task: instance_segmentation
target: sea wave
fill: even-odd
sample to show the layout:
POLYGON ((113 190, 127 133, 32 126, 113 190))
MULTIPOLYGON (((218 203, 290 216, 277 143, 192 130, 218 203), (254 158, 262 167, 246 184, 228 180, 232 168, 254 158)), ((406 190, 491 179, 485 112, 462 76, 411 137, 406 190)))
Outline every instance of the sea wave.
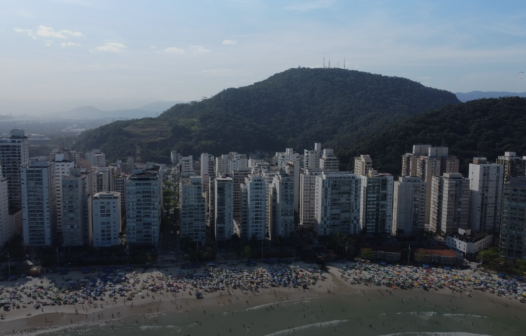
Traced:
POLYGON ((266 336, 274 336, 285 335, 289 334, 293 332, 300 331, 312 328, 322 328, 326 327, 335 326, 341 323, 345 323, 349 320, 332 320, 334 321, 330 321, 312 324, 297 327, 283 330, 269 334, 265 335, 266 336))
POLYGON ((379 335, 382 336, 414 336, 412 335, 419 336, 490 336, 492 335, 483 334, 479 334, 463 332, 402 332, 404 333, 399 333, 391 334, 379 335))
POLYGON ((443 316, 448 317, 465 317, 482 318, 488 318, 485 316, 469 314, 443 314, 443 316))
POLYGON ((252 307, 245 309, 245 311, 257 310, 275 305, 279 304, 292 303, 309 303, 311 302, 308 297, 308 299, 301 299, 282 301, 277 301, 270 303, 260 305, 252 307))
POLYGON ((433 311, 421 312, 413 311, 415 312, 399 312, 395 314, 399 315, 403 315, 405 314, 410 315, 417 316, 425 320, 437 315, 437 312, 433 311))

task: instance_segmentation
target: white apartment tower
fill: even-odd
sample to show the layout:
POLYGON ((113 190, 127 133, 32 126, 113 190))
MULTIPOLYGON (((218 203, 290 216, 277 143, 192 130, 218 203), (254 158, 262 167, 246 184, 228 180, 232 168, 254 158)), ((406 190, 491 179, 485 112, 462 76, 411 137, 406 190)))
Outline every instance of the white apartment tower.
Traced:
POLYGON ((392 234, 410 236, 424 231, 425 227, 425 216, 426 190, 427 184, 422 181, 420 177, 400 176, 398 181, 394 181, 393 212, 393 219, 392 234))
POLYGON ((180 171, 182 175, 190 175, 194 175, 195 173, 194 168, 193 157, 194 156, 190 155, 185 157, 181 157, 179 162, 180 166, 180 171))
POLYGON ((272 214, 272 222, 270 228, 270 239, 274 239, 278 236, 287 237, 294 231, 294 181, 291 177, 281 171, 279 174, 274 175, 272 183, 270 187, 271 193, 269 201, 272 207, 271 216, 272 214))
POLYGON ((502 196, 504 180, 504 166, 497 164, 488 164, 486 158, 480 157, 475 157, 469 167, 469 177, 471 194, 470 213, 470 230, 482 232, 497 232, 500 228, 501 218, 502 196))
POLYGON ((89 161, 92 167, 105 167, 106 165, 106 161, 105 154, 98 149, 95 149, 90 152, 87 152, 85 156, 87 161, 89 161))
POLYGON ((315 203, 316 181, 316 176, 322 175, 323 172, 320 170, 312 169, 306 169, 303 174, 300 175, 300 192, 299 208, 300 226, 312 228, 314 226, 315 218, 315 203))
POLYGON ((55 178, 56 206, 57 214, 57 233, 60 235, 62 232, 63 223, 62 194, 62 178, 70 174, 70 169, 74 167, 74 162, 67 158, 72 155, 62 152, 52 153, 50 160, 54 162, 55 172, 54 174, 55 178))
POLYGON ((112 191, 112 178, 115 173, 115 172, 114 168, 110 167, 96 167, 95 178, 96 176, 96 178, 94 182, 96 186, 96 190, 94 190, 94 193, 101 192, 107 192, 112 191))
POLYGON ((23 130, 17 129, 13 129, 10 133, 10 137, 0 139, 0 164, 2 167, 2 171, 3 177, 7 179, 8 185, 9 207, 9 212, 14 213, 22 208, 21 183, 21 167, 27 165, 29 162, 29 149, 28 140, 23 130))
POLYGON ((392 230, 393 200, 393 175, 378 173, 374 170, 369 170, 367 175, 361 175, 360 223, 361 229, 365 229, 367 233, 391 234, 392 230))
POLYGON ((250 175, 245 178, 245 184, 241 186, 241 192, 244 197, 242 209, 244 221, 242 223, 242 228, 241 232, 242 236, 245 240, 249 240, 254 236, 259 240, 264 240, 266 232, 266 185, 263 177, 259 176, 250 175))
POLYGON ((314 230, 320 235, 326 236, 335 234, 339 232, 347 234, 358 234, 360 231, 360 178, 351 172, 340 172, 322 173, 316 176, 315 186, 314 225, 314 230))
POLYGON ((132 244, 145 245, 152 245, 156 247, 159 241, 159 234, 162 215, 163 200, 162 193, 163 186, 162 177, 159 171, 160 166, 151 165, 144 169, 135 169, 126 182, 126 212, 127 234, 127 242, 132 244))
POLYGON ((234 190, 233 179, 229 177, 225 178, 217 177, 214 182, 215 186, 214 191, 214 217, 215 221, 214 226, 215 237, 217 241, 230 240, 234 232, 234 211, 233 206, 234 190))
POLYGON ((431 206, 429 230, 447 235, 455 233, 460 229, 469 229, 470 183, 469 179, 463 178, 461 174, 457 173, 446 173, 442 176, 432 176, 431 206))
POLYGON ((206 153, 202 153, 200 159, 200 171, 202 183, 202 191, 204 192, 208 192, 209 180, 210 177, 214 177, 215 175, 214 167, 215 165, 215 161, 214 156, 211 155, 206 153))
POLYGON ((25 246, 51 246, 55 243, 56 225, 56 213, 54 179, 54 170, 53 162, 49 162, 47 157, 40 157, 38 158, 32 158, 29 163, 21 166, 21 177, 20 181, 21 187, 22 205, 23 237, 25 246))
POLYGON ((354 158, 355 162, 354 167, 354 173, 359 176, 366 175, 367 175, 370 170, 372 170, 372 160, 370 156, 370 155, 365 154, 367 155, 361 155, 358 157, 354 158))
POLYGON ((8 183, 6 178, 2 177, 1 171, 2 167, 0 165, 0 248, 13 237, 15 229, 11 222, 9 218, 9 211, 8 188, 8 183))
POLYGON ((92 244, 91 198, 93 194, 93 187, 94 169, 76 168, 71 168, 68 176, 63 177, 61 181, 62 187, 62 213, 63 217, 62 238, 62 246, 88 246, 92 244))
POLYGON ((190 177, 181 179, 179 188, 180 196, 180 237, 190 237, 194 242, 198 242, 202 245, 204 245, 206 241, 206 202, 201 189, 201 176, 192 176, 190 177))
POLYGON ((334 154, 332 149, 324 149, 323 152, 321 159, 320 157, 320 162, 319 166, 321 170, 328 171, 339 171, 339 160, 334 154))
POLYGON ((92 199, 92 210, 93 244, 94 247, 105 247, 116 246, 120 244, 120 239, 119 235, 122 229, 121 225, 122 221, 121 216, 121 201, 119 192, 99 192, 94 195, 92 199))
POLYGON ((284 169, 286 164, 289 162, 293 162, 300 161, 300 154, 294 152, 293 148, 286 148, 286 152, 276 152, 275 156, 274 157, 274 162, 280 169, 284 169))
POLYGON ((321 143, 315 143, 314 149, 313 150, 309 150, 305 149, 304 152, 304 169, 319 169, 319 161, 322 154, 321 143))

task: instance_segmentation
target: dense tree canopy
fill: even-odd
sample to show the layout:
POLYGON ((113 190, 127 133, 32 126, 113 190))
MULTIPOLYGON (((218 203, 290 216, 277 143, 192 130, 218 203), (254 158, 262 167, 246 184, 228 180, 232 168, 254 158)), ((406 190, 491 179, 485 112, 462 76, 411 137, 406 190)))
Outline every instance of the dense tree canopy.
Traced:
POLYGON ((217 155, 231 151, 250 152, 257 150, 268 151, 282 150, 286 147, 293 147, 300 151, 306 148, 312 148, 315 141, 325 143, 337 138, 335 150, 347 148, 361 138, 380 131, 386 127, 414 115, 459 102, 455 95, 449 92, 430 88, 404 78, 390 77, 343 69, 319 69, 298 68, 279 73, 265 80, 246 87, 226 89, 213 97, 202 101, 176 105, 158 117, 115 122, 81 134, 76 145, 77 150, 85 151, 98 147, 112 160, 125 158, 133 155, 137 144, 141 146, 143 161, 167 162, 170 149, 183 147, 183 155, 205 152, 217 155))
POLYGON ((450 105, 434 111, 412 117, 388 127, 376 135, 367 137, 349 147, 341 149, 338 154, 343 161, 351 163, 352 157, 362 154, 370 154, 373 160, 373 167, 379 171, 400 174, 402 161, 401 157, 404 153, 411 152, 413 144, 430 144, 434 146, 448 146, 450 154, 457 156, 461 163, 461 172, 467 174, 469 164, 475 156, 485 156, 490 160, 494 160, 505 151, 514 151, 521 155, 526 155, 526 98, 510 97, 497 99, 482 99, 456 105, 450 105))

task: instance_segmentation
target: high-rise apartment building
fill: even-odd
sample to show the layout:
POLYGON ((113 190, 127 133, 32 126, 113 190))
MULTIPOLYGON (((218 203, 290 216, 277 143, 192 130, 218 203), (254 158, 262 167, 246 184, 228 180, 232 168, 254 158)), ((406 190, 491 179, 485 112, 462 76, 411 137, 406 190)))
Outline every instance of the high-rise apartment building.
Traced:
POLYGON ((392 217, 393 213, 392 209, 393 201, 393 175, 378 173, 374 170, 369 170, 367 175, 361 175, 360 210, 360 228, 365 229, 367 233, 372 233, 383 234, 387 233, 391 234, 392 230, 392 217))
POLYGON ((410 236, 414 234, 422 233, 425 229, 425 216, 426 190, 427 184, 422 181, 420 177, 405 176, 401 176, 398 181, 394 181, 393 208, 393 221, 392 234, 410 236))
POLYGON ((91 198, 93 195, 93 182, 95 169, 75 168, 71 168, 69 175, 61 179, 62 189, 62 246, 90 246, 92 242, 91 198))
POLYGON ((401 176, 418 176, 418 161, 419 157, 428 155, 428 151, 431 145, 426 144, 422 145, 420 144, 418 145, 413 145, 412 153, 407 153, 402 156, 402 169, 401 176))
POLYGON ((430 207, 430 217, 429 230, 433 232, 442 233, 446 235, 452 234, 458 232, 458 229, 469 229, 469 210, 471 193, 469 188, 470 184, 470 180, 462 177, 460 173, 446 173, 441 176, 432 176, 430 207))
POLYGON ((332 149, 324 149, 321 157, 320 160, 319 168, 322 170, 327 171, 339 171, 339 160, 334 154, 332 149))
POLYGON ((56 200, 57 222, 57 232, 60 237, 62 234, 63 221, 62 196, 62 178, 70 174, 70 169, 74 167, 74 162, 68 158, 72 157, 67 152, 55 151, 50 155, 50 161, 54 162, 55 172, 54 174, 55 178, 55 182, 54 184, 55 188, 56 200))
POLYGON ((294 183, 294 211, 299 212, 300 206, 300 160, 292 162, 293 161, 289 162, 285 165, 285 172, 290 176, 294 183))
POLYGON ((0 246, 2 246, 12 238, 15 233, 15 228, 9 217, 9 211, 8 188, 8 183, 6 178, 2 177, 1 171, 2 167, 0 165, 0 246))
POLYGON ((475 157, 469 167, 469 175, 471 195, 470 212, 470 229, 474 231, 485 232, 496 232, 500 229, 501 217, 502 195, 504 180, 504 166, 497 164, 492 164, 487 162, 486 158, 480 157, 475 157))
POLYGON ((511 176, 509 182, 504 185, 503 191, 502 214, 502 221, 500 233, 500 252, 503 257, 513 259, 526 259, 526 243, 525 239, 526 235, 526 177, 515 177, 511 176))
POLYGON ((370 170, 372 170, 372 160, 370 156, 368 155, 360 155, 360 157, 356 157, 354 158, 355 162, 354 167, 354 174, 358 176, 367 175, 370 170))
POLYGON ((120 198, 121 194, 118 192, 99 192, 94 195, 92 199, 92 211, 93 245, 95 247, 105 247, 116 246, 120 244, 120 234, 122 229, 121 225, 122 221, 121 216, 121 202, 120 198))
POLYGON ((96 177, 94 183, 96 187, 96 188, 93 193, 102 192, 107 192, 112 191, 112 178, 115 173, 115 171, 113 167, 96 167, 95 177, 96 177))
POLYGON ((242 222, 241 235, 243 239, 248 240, 254 236, 259 240, 264 240, 266 233, 266 185, 265 180, 260 176, 250 175, 245 178, 245 184, 241 186, 242 202, 242 222))
POLYGON ((244 169, 241 169, 233 172, 232 176, 233 180, 233 203, 234 219, 239 220, 241 216, 242 200, 241 188, 241 184, 245 184, 245 179, 252 171, 248 168, 244 169))
POLYGON ((270 239, 275 239, 279 236, 284 237, 288 237, 294 230, 294 181, 290 176, 283 172, 277 173, 279 174, 274 175, 272 183, 270 186, 270 197, 268 202, 271 204, 272 209, 271 214, 272 218, 269 235, 270 239))
POLYGON ((276 152, 275 156, 274 157, 274 162, 280 169, 284 169, 286 164, 289 162, 293 162, 300 161, 300 154, 294 152, 293 148, 286 148, 286 152, 276 152))
POLYGON ((209 177, 211 177, 215 176, 215 160, 214 156, 211 155, 206 153, 202 153, 200 159, 200 171, 202 183, 202 191, 204 192, 208 192, 209 181, 209 177))
POLYGON ((121 222, 122 220, 121 226, 125 223, 126 215, 126 181, 128 177, 128 175, 123 173, 119 173, 112 176, 112 186, 111 190, 120 194, 120 210, 121 222))
POLYGON ((85 156, 87 161, 89 161, 92 167, 105 167, 106 165, 106 161, 105 154, 98 149, 94 149, 93 151, 87 152, 85 156))
POLYGON ((29 163, 29 151, 28 140, 23 130, 17 129, 13 129, 10 133, 10 138, 0 138, 0 164, 2 167, 2 171, 3 177, 7 179, 8 184, 9 210, 10 214, 17 212, 22 208, 21 183, 21 167, 29 163))
POLYGON ((305 149, 304 152, 304 169, 310 169, 312 170, 319 169, 319 163, 320 158, 322 155, 321 143, 315 143, 314 149, 313 150, 309 150, 305 149))
POLYGON ((194 241, 204 245, 206 241, 206 205, 201 188, 201 176, 192 176, 190 177, 181 179, 179 188, 180 196, 180 234, 181 238, 188 237, 194 241))
POLYGON ((185 175, 185 177, 187 177, 191 175, 195 175, 194 164, 192 155, 190 155, 185 157, 181 157, 179 161, 181 175, 185 175))
POLYGON ((176 150, 172 150, 170 154, 170 157, 172 165, 174 165, 178 164, 180 159, 180 155, 176 150))
POLYGON ((521 177, 525 176, 526 168, 526 158, 517 156, 515 152, 505 152, 504 156, 499 156, 496 163, 502 165, 504 169, 504 181, 509 182, 511 177, 521 177))
POLYGON ((24 246, 50 246, 55 243, 56 225, 56 213, 54 179, 54 163, 49 161, 47 157, 39 157, 37 158, 32 158, 29 163, 22 165, 20 178, 22 209, 22 222, 24 246))
POLYGON ((358 234, 360 231, 360 186, 361 182, 359 177, 350 172, 340 171, 342 172, 323 172, 319 175, 316 175, 315 184, 314 226, 314 230, 320 235, 333 235, 339 232, 346 234, 358 234))
POLYGON ((303 174, 300 175, 300 206, 299 213, 300 225, 304 227, 313 228, 315 221, 315 206, 316 180, 316 176, 322 175, 323 171, 314 169, 306 169, 303 174))
POLYGON ((159 171, 160 167, 156 165, 150 165, 143 169, 135 169, 126 181, 126 211, 127 243, 142 245, 152 245, 156 247, 159 241, 160 226, 162 217, 163 198, 162 192, 163 188, 162 177, 159 171))
POLYGON ((214 236, 217 241, 222 241, 231 239, 234 232, 234 208, 233 210, 234 186, 233 179, 229 177, 223 178, 218 176, 214 181, 214 217, 215 221, 214 226, 214 236))
POLYGON ((426 209, 425 218, 426 224, 430 222, 430 215, 431 185, 433 176, 441 176, 445 173, 459 173, 459 160, 454 156, 449 155, 447 147, 433 147, 429 145, 413 145, 413 153, 408 153, 403 155, 402 176, 417 176, 421 178, 423 182, 427 182, 426 209))

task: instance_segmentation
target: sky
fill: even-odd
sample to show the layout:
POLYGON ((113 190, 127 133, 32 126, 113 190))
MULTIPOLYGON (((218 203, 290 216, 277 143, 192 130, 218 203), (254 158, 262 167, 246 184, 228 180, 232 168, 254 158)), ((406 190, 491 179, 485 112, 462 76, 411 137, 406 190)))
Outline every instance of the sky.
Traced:
POLYGON ((154 101, 190 101, 212 96, 226 88, 247 86, 293 67, 322 67, 325 55, 325 65, 347 68, 371 73, 408 78, 428 86, 453 92, 486 91, 526 92, 526 76, 516 74, 526 70, 526 1, 443 0, 439 1, 263 0, 139 0, 0 0, 0 114, 63 111, 84 105, 91 105, 101 109, 135 108, 154 101))

